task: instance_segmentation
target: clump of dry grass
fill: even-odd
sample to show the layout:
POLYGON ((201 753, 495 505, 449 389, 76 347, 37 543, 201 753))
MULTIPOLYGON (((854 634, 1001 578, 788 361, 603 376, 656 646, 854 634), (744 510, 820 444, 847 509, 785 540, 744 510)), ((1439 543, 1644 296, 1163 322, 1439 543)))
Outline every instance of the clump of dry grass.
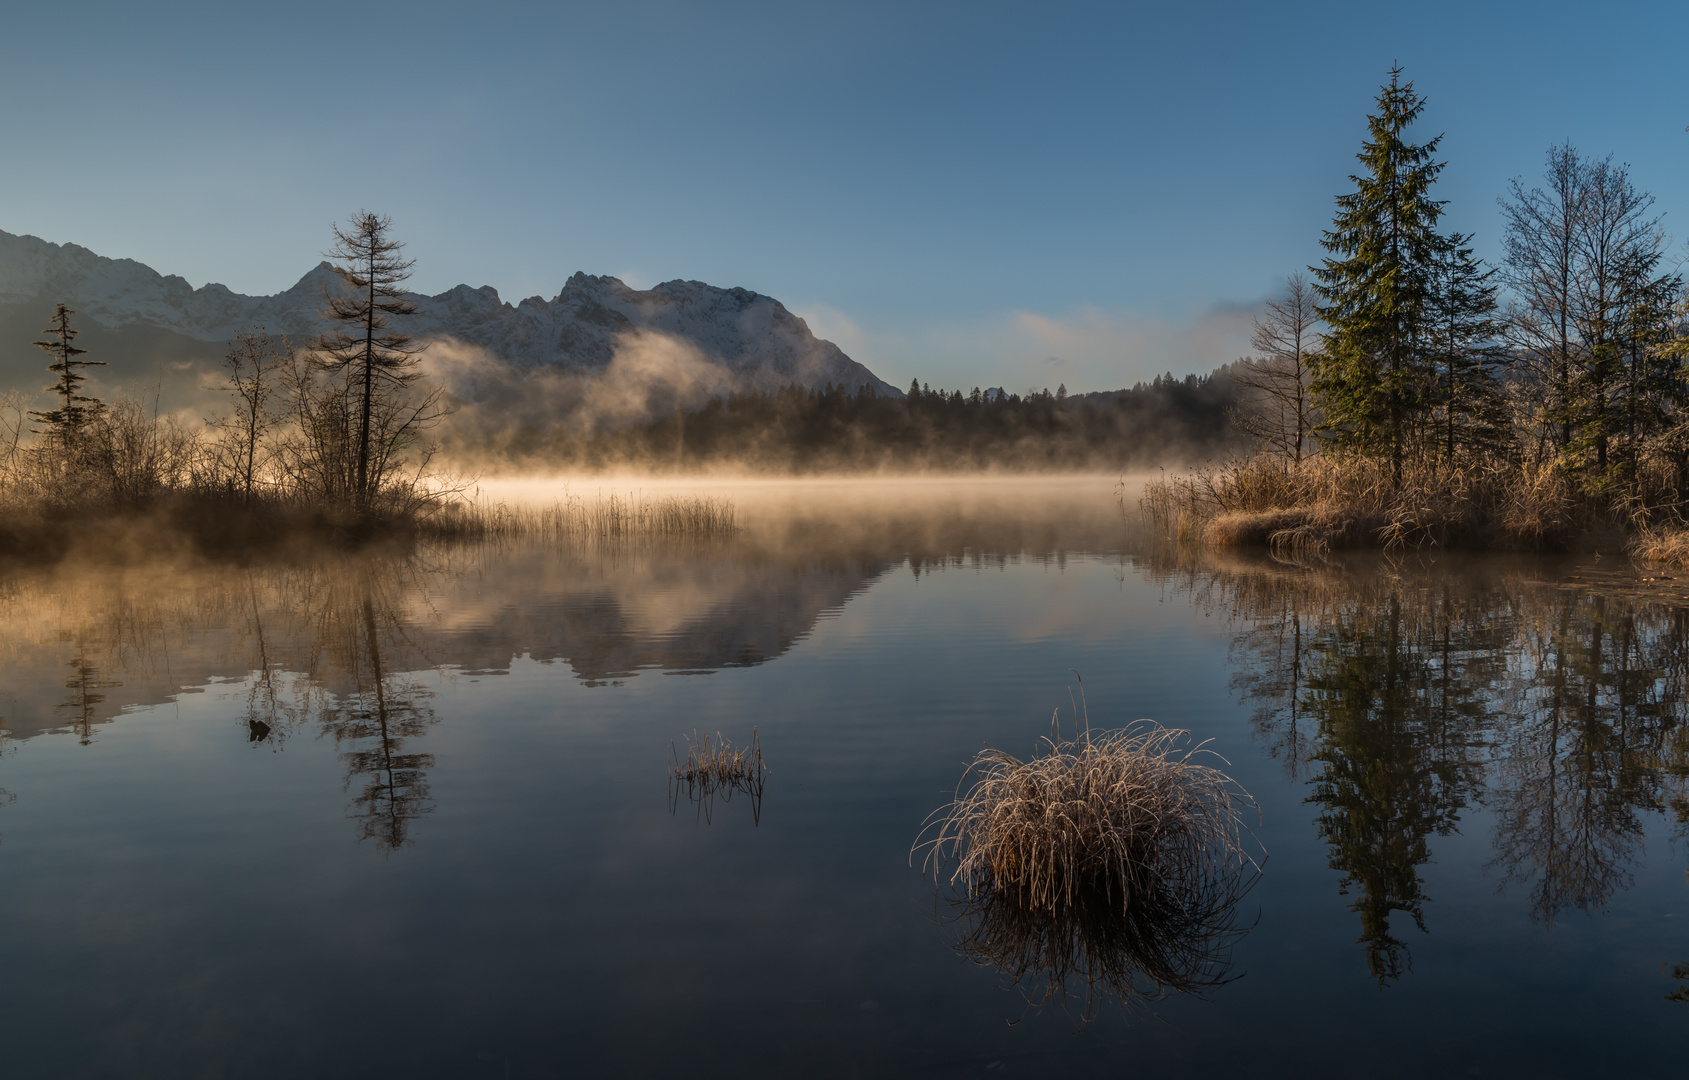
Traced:
POLYGON ((1259 455, 1177 477, 1163 477, 1146 485, 1139 502, 1140 512, 1158 533, 1183 542, 1206 541, 1220 547, 1263 547, 1287 554, 1323 554, 1339 548, 1462 547, 1504 546, 1539 550, 1563 547, 1576 527, 1592 524, 1603 511, 1587 498, 1579 500, 1564 472, 1550 463, 1532 465, 1509 461, 1476 461, 1458 466, 1410 461, 1398 479, 1387 462, 1312 457, 1297 465, 1259 455))
POLYGON ((938 879, 948 858, 956 861, 947 883, 955 893, 963 953, 1001 969, 1038 1005, 1053 997, 1065 1001, 1071 980, 1082 984, 1087 1020, 1101 994, 1112 994, 1126 1006, 1178 992, 1200 992, 1226 981, 1236 905, 1259 873, 1240 817, 1253 800, 1224 773, 1200 760, 1212 752, 1190 744, 1190 733, 1143 721, 1124 730, 1079 733, 1064 739, 1054 727, 1036 754, 1025 761, 994 747, 981 750, 965 774, 954 801, 929 819, 926 866, 938 879))
POLYGON ((1626 545, 1626 553, 1639 561, 1653 565, 1675 567, 1689 567, 1689 530, 1677 529, 1643 529, 1629 539, 1626 545))
POLYGON ((676 812, 681 794, 698 807, 699 814, 708 822, 711 818, 716 797, 726 804, 735 792, 745 793, 751 800, 754 823, 760 824, 760 806, 767 769, 760 746, 760 735, 754 727, 752 739, 748 745, 736 749, 720 734, 687 737, 688 751, 683 760, 671 741, 670 813, 676 812))

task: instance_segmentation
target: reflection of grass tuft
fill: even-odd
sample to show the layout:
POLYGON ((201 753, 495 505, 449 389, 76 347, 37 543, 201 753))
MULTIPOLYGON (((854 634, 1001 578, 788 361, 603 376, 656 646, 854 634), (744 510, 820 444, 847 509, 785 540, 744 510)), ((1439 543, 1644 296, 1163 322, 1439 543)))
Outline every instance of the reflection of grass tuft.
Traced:
MULTIPOLYGON (((1689 1004, 1689 985, 1680 985, 1665 996, 1667 1000, 1675 1002, 1689 1004)), ((1671 977, 1676 980, 1689 982, 1689 963, 1675 965, 1671 977)))

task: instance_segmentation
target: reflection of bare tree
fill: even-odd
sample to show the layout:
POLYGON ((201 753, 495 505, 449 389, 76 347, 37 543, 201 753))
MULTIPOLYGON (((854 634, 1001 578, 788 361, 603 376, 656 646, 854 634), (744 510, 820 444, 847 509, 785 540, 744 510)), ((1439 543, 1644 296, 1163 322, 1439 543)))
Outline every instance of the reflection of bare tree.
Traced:
POLYGON ((1266 742, 1270 756, 1282 760, 1288 778, 1301 778, 1313 749, 1304 725, 1308 722, 1303 703, 1306 679, 1305 662, 1309 626, 1303 598, 1295 587, 1272 589, 1271 594, 1262 598, 1261 612, 1234 641, 1233 658, 1237 666, 1230 685, 1242 701, 1255 704, 1251 719, 1256 734, 1266 742))
POLYGON ((249 743, 264 743, 277 749, 294 726, 296 714, 287 701, 279 684, 280 666, 272 658, 256 583, 248 573, 249 628, 254 647, 254 670, 248 684, 243 718, 249 743))
MULTIPOLYGON (((1567 598, 1548 619, 1522 629, 1524 659, 1529 676, 1514 686, 1512 722, 1501 733, 1495 802, 1501 822, 1496 838, 1497 860, 1512 881, 1530 882, 1533 912, 1551 922, 1563 908, 1597 910, 1633 880, 1629 867, 1640 853, 1644 826, 1637 810, 1663 810, 1659 785, 1659 720, 1681 716, 1683 701, 1661 699, 1662 671, 1641 653, 1644 646, 1633 612, 1612 612, 1607 600, 1567 598)), ((1675 651, 1682 642, 1669 632, 1654 644, 1675 651)))

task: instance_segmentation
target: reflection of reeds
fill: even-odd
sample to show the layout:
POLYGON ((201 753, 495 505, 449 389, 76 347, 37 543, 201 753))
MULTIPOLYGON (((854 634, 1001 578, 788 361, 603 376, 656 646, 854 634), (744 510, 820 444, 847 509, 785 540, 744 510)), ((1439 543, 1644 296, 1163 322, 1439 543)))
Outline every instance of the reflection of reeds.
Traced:
POLYGON ((754 823, 760 824, 760 806, 767 769, 760 747, 760 736, 754 727, 749 745, 735 749, 721 734, 687 737, 688 752, 683 761, 671 742, 670 809, 675 813, 682 791, 707 822, 712 818, 714 800, 719 796, 723 803, 730 801, 734 792, 744 792, 751 800, 754 823))
POLYGON ((927 865, 937 876, 947 855, 957 859, 950 883, 961 951, 980 962, 995 965, 1037 1005, 1054 998, 1065 1003, 1070 981, 1078 981, 1087 1020, 1104 993, 1130 1006, 1176 992, 1201 992, 1227 981, 1236 902, 1254 883, 1259 864, 1246 849, 1240 814, 1251 798, 1222 772, 1193 759, 1204 750, 1189 745, 1189 734, 1145 721, 1123 731, 1077 733, 1071 740, 1052 732, 1039 754, 1025 761, 990 747, 975 757, 953 802, 933 815, 927 865))
POLYGON ((489 504, 476 500, 456 505, 448 512, 463 533, 489 537, 533 537, 558 540, 618 540, 660 537, 725 538, 740 530, 733 501, 707 496, 649 496, 639 493, 598 493, 591 500, 570 493, 546 506, 510 505, 502 502, 489 504))

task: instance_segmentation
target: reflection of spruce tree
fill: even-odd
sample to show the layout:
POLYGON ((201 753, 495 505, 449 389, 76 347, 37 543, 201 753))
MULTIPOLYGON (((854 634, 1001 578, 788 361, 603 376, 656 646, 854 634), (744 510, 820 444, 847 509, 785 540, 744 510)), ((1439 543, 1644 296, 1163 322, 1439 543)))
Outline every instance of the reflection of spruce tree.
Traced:
POLYGON ((351 672, 359 684, 357 693, 325 717, 325 727, 339 744, 351 743, 354 747, 340 755, 347 768, 347 789, 357 782, 362 786, 353 799, 353 815, 359 823, 360 839, 372 839, 387 852, 407 845, 409 824, 432 809, 426 772, 434 763, 431 754, 405 753, 405 740, 423 735, 434 717, 421 703, 427 692, 384 671, 373 590, 367 578, 360 583, 355 625, 350 628, 351 672))
POLYGON ((1324 806, 1318 822, 1330 850, 1330 866, 1343 872, 1342 892, 1360 892, 1352 908, 1360 917, 1370 972, 1381 982, 1399 977, 1408 967, 1406 944, 1390 933, 1391 914, 1404 912, 1424 931, 1422 883, 1416 869, 1429 858, 1428 836, 1453 832, 1477 767, 1470 754, 1473 703, 1440 676, 1443 667, 1421 641, 1406 636, 1400 598, 1392 594, 1382 612, 1362 606, 1334 620, 1330 634, 1316 645, 1309 669, 1307 709, 1317 722, 1323 773, 1314 780, 1312 800, 1324 806))
POLYGON ((1628 867, 1639 851, 1644 829, 1636 808, 1664 809, 1658 766, 1664 745, 1661 718, 1671 727, 1684 702, 1660 699, 1661 669, 1639 654, 1640 640, 1632 611, 1610 617, 1606 600, 1596 597, 1585 608, 1572 601, 1562 605, 1554 622, 1537 631, 1526 644, 1533 678, 1520 688, 1515 722, 1504 732, 1496 858, 1514 881, 1533 878, 1532 905, 1538 917, 1551 922, 1564 907, 1596 911, 1632 880, 1628 867))
POLYGON ((95 706, 105 702, 105 695, 94 691, 122 686, 120 681, 102 680, 97 669, 88 659, 85 646, 79 644, 76 657, 66 663, 74 672, 64 685, 72 693, 58 708, 71 711, 71 726, 82 745, 90 745, 95 706))

